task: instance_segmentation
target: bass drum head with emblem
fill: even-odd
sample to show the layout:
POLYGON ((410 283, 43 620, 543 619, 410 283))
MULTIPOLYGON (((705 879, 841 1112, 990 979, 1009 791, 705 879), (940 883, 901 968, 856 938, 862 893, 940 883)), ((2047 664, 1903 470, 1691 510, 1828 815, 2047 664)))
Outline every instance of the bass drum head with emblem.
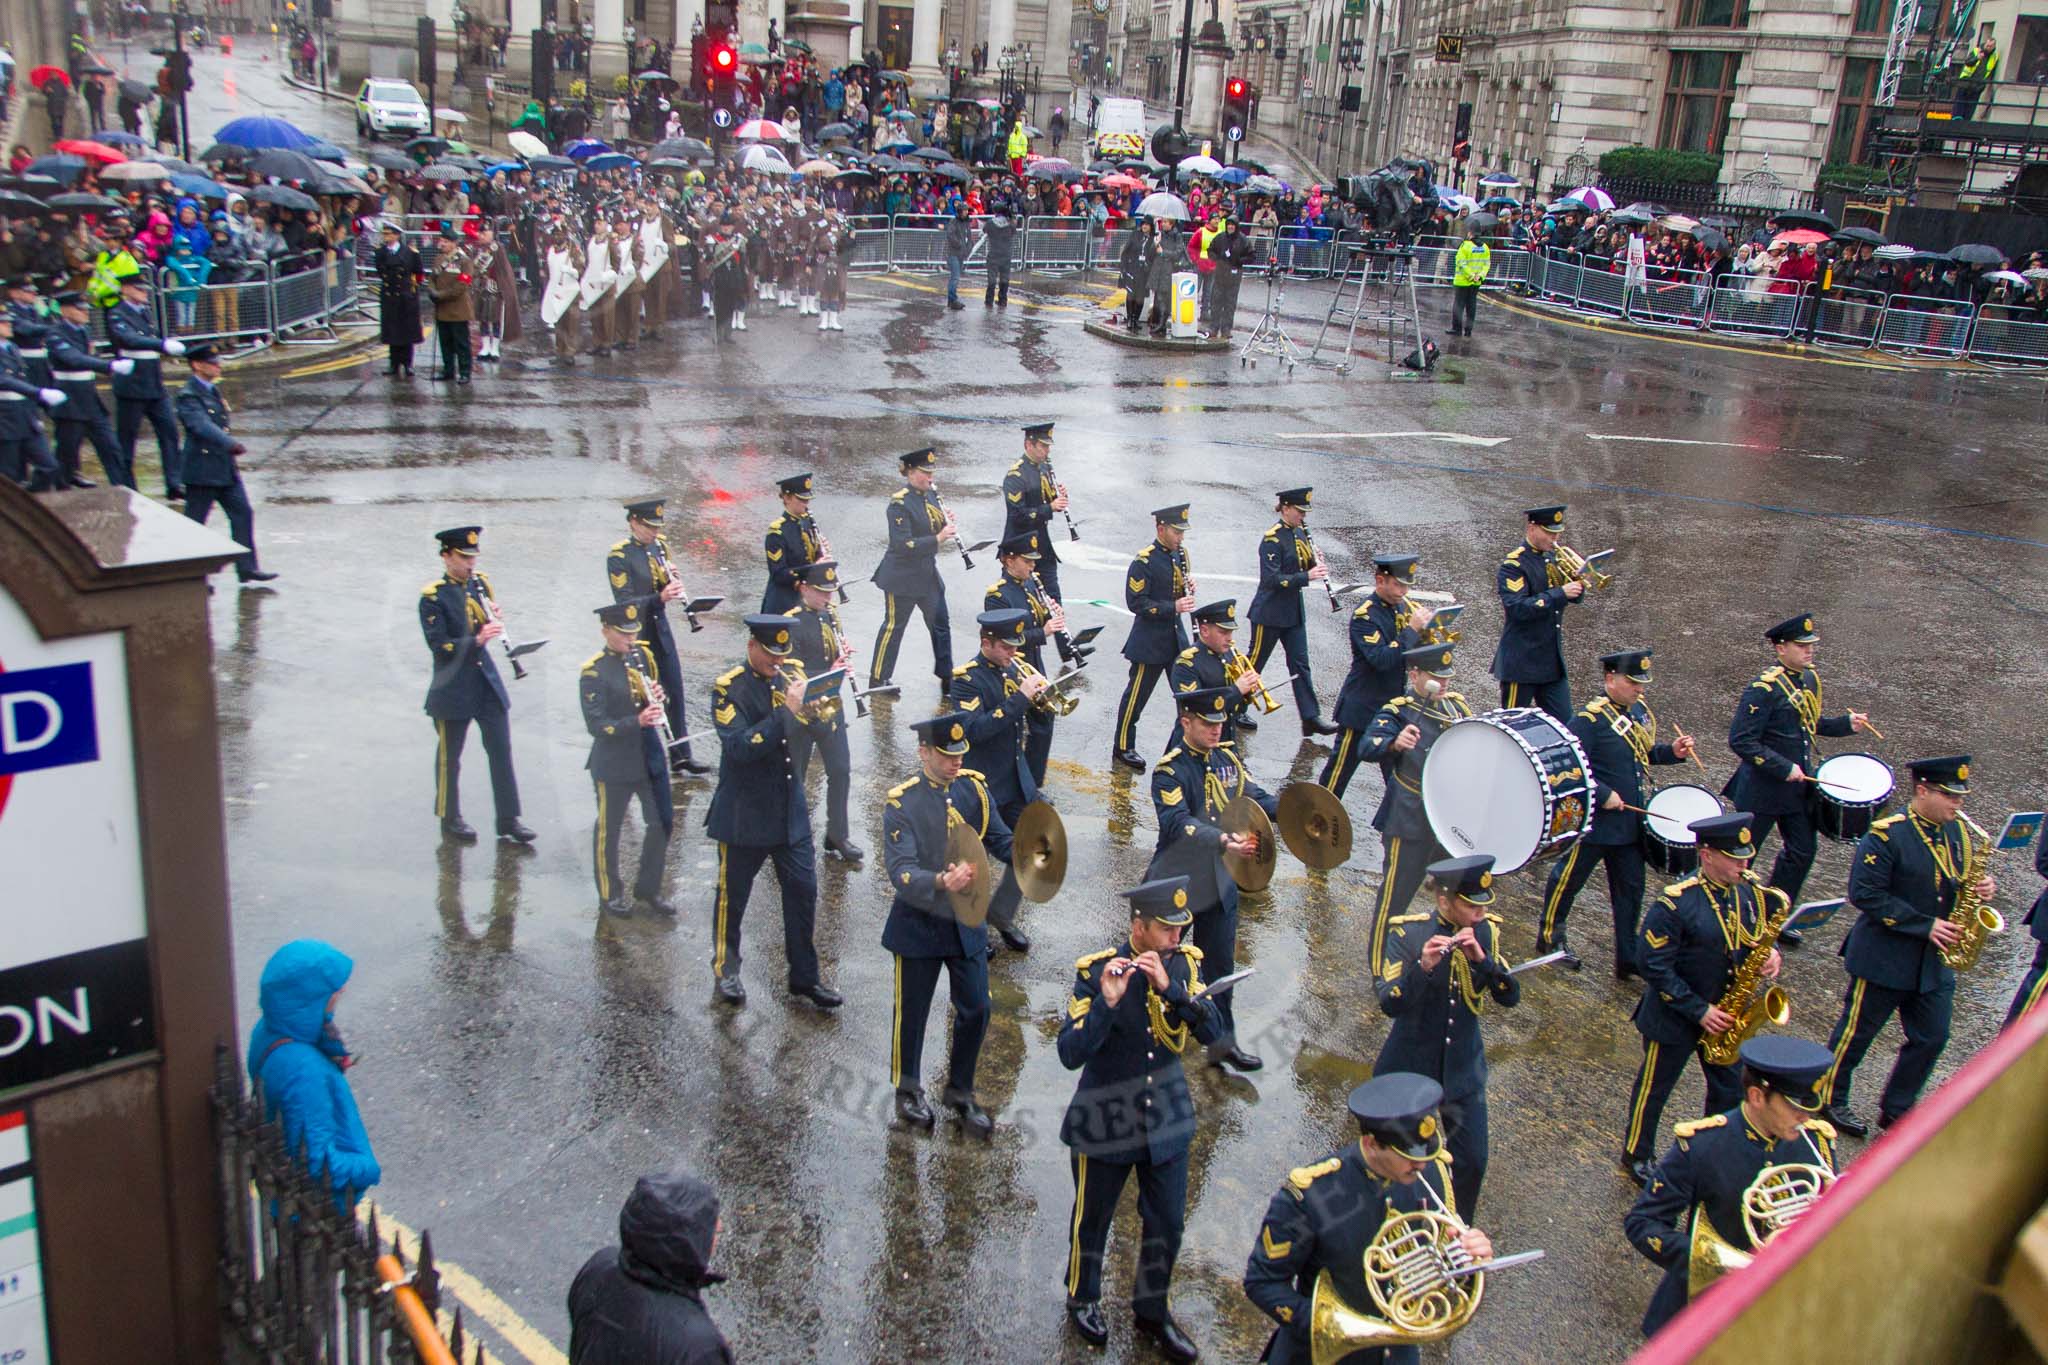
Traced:
POLYGON ((1434 740, 1426 757, 1421 786, 1425 813, 1437 842, 1453 857, 1484 853, 1495 858, 1495 875, 1513 872, 1535 861, 1554 856, 1591 830, 1589 764, 1577 740, 1561 722, 1533 707, 1490 712, 1456 722, 1434 740))
POLYGON ((1689 784, 1678 784, 1660 789, 1650 798, 1642 825, 1641 851, 1647 864, 1662 874, 1673 876, 1688 875, 1696 869, 1698 860, 1697 836, 1690 828, 1691 823, 1723 814, 1723 807, 1719 798, 1707 788, 1689 784))
POLYGON ((1856 842, 1891 802, 1895 787, 1894 771, 1880 759, 1865 752, 1835 755, 1823 761, 1814 774, 1816 798, 1815 825, 1820 833, 1836 841, 1856 842))

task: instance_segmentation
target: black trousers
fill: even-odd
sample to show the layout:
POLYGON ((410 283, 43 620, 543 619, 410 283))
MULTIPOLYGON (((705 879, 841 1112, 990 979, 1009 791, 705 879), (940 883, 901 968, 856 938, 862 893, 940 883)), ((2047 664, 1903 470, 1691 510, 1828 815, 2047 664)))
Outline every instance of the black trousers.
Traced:
POLYGON ((1172 315, 1173 303, 1173 289, 1170 281, 1155 286, 1151 291, 1152 301, 1152 318, 1149 328, 1154 335, 1165 335, 1172 315))
POLYGON ((410 371, 413 364, 414 345, 409 343, 401 345, 392 345, 388 347, 389 357, 389 368, 393 371, 401 370, 410 371))
POLYGON ((1384 836, 1385 861, 1381 893, 1376 908, 1369 949, 1369 961, 1373 979, 1380 976, 1387 951, 1392 919, 1404 913, 1424 880, 1428 865, 1449 856, 1433 837, 1411 838, 1384 836))
POLYGON ((1454 335, 1462 331, 1469 336, 1475 315, 1480 286, 1474 285, 1454 286, 1451 314, 1451 329, 1454 335))
POLYGON ((1307 632, 1304 623, 1288 627, 1254 625, 1250 658, 1255 668, 1262 671, 1277 646, 1283 649, 1292 680, 1293 694, 1304 725, 1319 719, 1319 706, 1311 677, 1307 632))
POLYGON ((987 955, 934 958, 896 956, 896 984, 891 1077, 895 1089, 922 1092, 922 1051, 932 998, 942 969, 949 979, 952 1010, 952 1029, 948 1066, 947 1092, 972 1097, 979 1054, 991 1014, 987 955))
POLYGON ((440 375, 444 376, 469 375, 472 369, 472 358, 470 324, 464 321, 437 321, 436 326, 441 357, 440 375))
POLYGON ((847 731, 843 722, 828 729, 801 725, 789 740, 795 781, 800 785, 805 782, 813 749, 822 754, 826 776, 827 838, 837 843, 850 842, 850 832, 847 807, 850 782, 850 754, 847 731))
POLYGON ((661 801, 650 777, 630 782, 593 778, 597 807, 593 836, 593 864, 599 901, 604 902, 620 897, 623 887, 619 865, 620 837, 628 807, 637 799, 645 828, 633 893, 644 901, 659 897, 671 830, 672 814, 661 801))
POLYGON ((89 439, 109 483, 133 489, 137 487, 131 466, 123 452, 115 430, 102 410, 85 421, 60 420, 56 426, 56 456, 58 464, 67 475, 77 475, 80 467, 79 458, 82 445, 89 439))
MULTIPOLYGON (((987 914, 988 924, 999 929, 1014 928, 1023 896, 1012 863, 1004 865, 996 886, 992 892, 987 914)), ((998 812, 1009 827, 1013 828, 1023 808, 1024 802, 1013 800, 998 806, 998 812)))
MULTIPOLYGON (((1047 594, 1056 602, 1064 601, 1058 575, 1058 563, 1047 557, 1041 559, 1033 569, 1047 594)), ((1040 532, 1042 539, 1049 538, 1052 524, 1049 520, 1047 524, 1040 532)))
POLYGON ((819 984, 819 964, 813 940, 816 898, 815 856, 812 841, 807 837, 800 843, 765 846, 720 843, 714 910, 714 976, 738 976, 741 968, 741 930, 753 883, 762 865, 772 860, 781 896, 785 952, 790 988, 799 989, 819 984))
POLYGON ((1361 761, 1360 749, 1365 739, 1365 732, 1345 726, 1340 733, 1336 746, 1318 778, 1318 783, 1342 799, 1361 761))
POLYGON ((1134 332, 1138 331, 1145 306, 1147 295, 1145 287, 1141 284, 1135 287, 1126 287, 1126 329, 1134 332))
POLYGON ((39 422, 34 424, 28 435, 10 440, 0 438, 0 475, 18 484, 25 484, 31 492, 57 487, 61 476, 59 466, 39 422))
POLYGON ((1027 717, 1026 761, 1034 782, 1042 787, 1045 781, 1056 725, 1055 716, 1041 709, 1033 708, 1027 717))
POLYGON ((1135 724, 1158 683, 1168 670, 1165 666, 1131 662, 1126 686, 1119 702, 1113 746, 1117 751, 1135 750, 1135 724))
POLYGON ((1076 1193, 1070 1224, 1070 1245, 1066 1281, 1068 1304, 1096 1303, 1100 1300, 1103 1257, 1109 1230, 1125 1184, 1134 1173, 1137 1177, 1141 1240, 1132 1303, 1136 1315, 1155 1321, 1166 1319, 1171 1276, 1183 1236, 1188 1173, 1186 1154, 1165 1163, 1108 1161, 1073 1151, 1069 1156, 1076 1193))
POLYGON ((1954 981, 1931 992, 1900 991, 1851 977, 1842 1010, 1829 1041, 1835 1059, 1826 1086, 1829 1104, 1848 1104, 1855 1070, 1894 1012, 1899 1015, 1905 1038, 1879 1100, 1880 1119, 1895 1122, 1915 1104, 1949 1037, 1954 994, 1954 981))
POLYGON ((1638 844, 1592 844, 1583 839, 1573 844, 1562 859, 1554 864, 1544 892, 1544 908, 1539 930, 1539 944, 1554 948, 1565 939, 1567 918, 1576 898, 1598 865, 1605 864, 1614 928, 1614 960, 1617 968, 1635 968, 1637 926, 1646 887, 1646 865, 1638 844))
POLYGON ((1563 722, 1568 723, 1573 713, 1568 680, 1560 679, 1549 683, 1500 682, 1501 703, 1504 708, 1537 707, 1563 722))
POLYGON ((1758 848, 1775 827, 1781 838, 1781 846, 1773 865, 1768 884, 1784 892, 1796 905, 1807 876, 1817 855, 1817 833, 1810 811, 1803 808, 1791 812, 1753 816, 1752 834, 1758 848))
MULTIPOLYGON (((488 761, 496 818, 500 826, 519 816, 521 811, 511 749, 508 713, 492 699, 474 720, 488 761)), ((435 757, 436 815, 444 821, 461 819, 459 785, 462 754, 472 719, 465 718, 435 719, 438 740, 435 757)))
POLYGON ((233 483, 226 486, 188 486, 185 512, 188 518, 203 524, 217 503, 227 516, 230 536, 247 551, 236 559, 237 576, 245 581, 259 568, 253 532, 253 510, 241 479, 238 473, 233 483))
POLYGON ((878 686, 891 679, 903 637, 907 631, 911 614, 914 610, 922 615, 929 634, 934 659, 933 670, 942 690, 949 686, 953 667, 950 637, 950 623, 944 591, 943 586, 924 598, 885 593, 885 617, 875 648, 875 656, 870 675, 870 687, 878 686))
POLYGON ((2044 993, 2043 983, 2048 980, 2048 942, 2038 942, 2033 961, 2015 994, 2005 1022, 2009 1026, 2041 1001, 2044 993))
POLYGON ((991 250, 986 261, 985 303, 1006 302, 1010 282, 1011 268, 1010 254, 1007 250, 1000 252, 991 250))
MULTIPOLYGON (((1658 1133, 1664 1106, 1688 1059, 1700 1052, 1697 1044, 1691 1048, 1644 1039, 1644 1058, 1634 1085, 1625 1136, 1625 1154, 1629 1160, 1643 1159, 1654 1160, 1658 1157, 1658 1133)), ((1707 1087, 1702 1115, 1715 1114, 1734 1107, 1742 1098, 1740 1065, 1717 1066, 1707 1063, 1702 1055, 1699 1064, 1707 1087)))
POLYGON ((1450 1172, 1454 1209, 1468 1226, 1474 1223, 1480 1193, 1487 1169, 1490 1141, 1487 1099, 1482 1089, 1456 1100, 1446 1099, 1442 1105, 1446 1146, 1452 1158, 1450 1172))
MULTIPOLYGON (((1205 983, 1215 981, 1234 972, 1236 942, 1239 919, 1239 901, 1236 886, 1227 883, 1223 903, 1217 908, 1194 914, 1189 933, 1190 940, 1203 955, 1202 972, 1205 983)), ((1220 1051, 1235 1045, 1234 1004, 1235 990, 1215 997, 1222 1030, 1211 1050, 1220 1051)))
POLYGON ((145 420, 150 424, 157 442, 166 489, 183 489, 183 457, 179 431, 168 396, 160 394, 150 399, 116 397, 116 431, 123 458, 131 471, 135 468, 137 442, 141 427, 145 420))

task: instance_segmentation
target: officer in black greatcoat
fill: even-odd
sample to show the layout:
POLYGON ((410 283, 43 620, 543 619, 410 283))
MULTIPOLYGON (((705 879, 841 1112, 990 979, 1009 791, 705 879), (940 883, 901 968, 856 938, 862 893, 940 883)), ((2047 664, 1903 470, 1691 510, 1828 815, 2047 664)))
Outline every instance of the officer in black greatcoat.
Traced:
POLYGON ((56 409, 56 457, 65 476, 74 487, 93 486, 78 475, 81 445, 89 438, 109 483, 136 489, 137 485, 96 387, 97 374, 127 375, 135 368, 136 361, 94 356, 88 326, 90 299, 83 291, 65 291, 55 298, 60 314, 43 329, 44 352, 50 357, 51 382, 66 395, 66 401, 56 409))
POLYGON ((625 504, 629 537, 614 544, 607 555, 607 577, 615 601, 643 602, 647 612, 642 644, 655 655, 670 728, 676 739, 685 739, 667 758, 673 768, 695 775, 710 773, 710 766, 695 759, 689 742, 686 694, 675 635, 668 612, 669 604, 685 597, 687 591, 673 565, 662 531, 665 519, 665 499, 652 496, 625 504))
POLYGON ((1565 505, 1555 505, 1527 510, 1524 542, 1508 554, 1497 571, 1497 589, 1505 615, 1503 634, 1490 670, 1500 685, 1501 706, 1509 708, 1536 706, 1563 722, 1569 722, 1572 706, 1563 652, 1563 618, 1566 607, 1582 599, 1586 584, 1576 577, 1556 587, 1549 586, 1549 568, 1564 525, 1565 505))
POLYGON ((797 605, 806 567, 823 557, 820 536, 810 510, 814 486, 813 475, 807 472, 779 479, 777 485, 784 512, 769 525, 763 542, 768 578, 759 610, 764 613, 785 612, 797 605))
POLYGON ((1249 657, 1255 669, 1262 671, 1277 646, 1283 647, 1305 738, 1337 733, 1338 727, 1322 720, 1311 675, 1303 596, 1306 585, 1328 580, 1327 567, 1320 562, 1305 524, 1312 499, 1312 487, 1285 489, 1276 494, 1277 523, 1263 535, 1258 551, 1260 567, 1259 584, 1245 616, 1254 628, 1249 657))
POLYGON ((413 352, 423 334, 419 291, 425 273, 419 251, 405 241, 398 224, 388 222, 381 227, 379 246, 371 259, 379 280, 380 341, 388 348, 387 377, 411 376, 413 372, 413 352))
POLYGON ((187 350, 181 340, 161 336, 150 305, 150 287, 144 276, 135 273, 120 280, 121 301, 106 314, 106 330, 118 357, 136 362, 131 373, 114 376, 112 388, 116 401, 117 436, 127 468, 134 470, 137 437, 145 419, 157 438, 167 495, 172 500, 182 500, 186 488, 177 424, 162 376, 161 358, 183 356, 187 350))
POLYGON ((1193 580, 1183 544, 1188 524, 1188 503, 1154 510, 1155 540, 1137 553, 1126 574, 1126 606, 1134 618, 1122 652, 1130 664, 1129 679, 1119 702, 1113 744, 1113 761, 1141 773, 1148 766, 1135 747, 1135 725, 1154 688, 1189 642, 1182 615, 1195 607, 1193 580))
POLYGON ((1431 608, 1407 600, 1417 575, 1418 557, 1410 554, 1383 554, 1374 557, 1374 593, 1351 614, 1348 632, 1352 662, 1333 709, 1333 717, 1342 733, 1318 781, 1341 798, 1359 764, 1364 737, 1379 709, 1401 694, 1406 684, 1406 652, 1425 643, 1424 635, 1434 614, 1431 608))
POLYGON ((469 525, 436 532, 445 573, 422 588, 418 616, 434 668, 424 708, 436 724, 435 807, 444 835, 463 843, 475 842, 477 832, 461 819, 459 786, 461 758, 470 724, 476 724, 488 760, 499 838, 530 845, 537 835, 520 821, 520 801, 513 763, 509 725, 509 697, 489 648, 505 634, 502 623, 492 609, 496 600, 489 581, 475 566, 480 554, 480 526, 469 525))
POLYGON ((870 676, 870 687, 882 686, 891 680, 899 648, 913 610, 922 614, 930 636, 934 670, 942 695, 950 684, 953 666, 948 613, 943 583, 937 565, 937 554, 957 540, 957 527, 932 490, 937 452, 928 446, 901 456, 900 462, 907 483, 889 499, 887 510, 888 545, 873 581, 885 592, 885 618, 878 638, 870 676))
POLYGON ((279 575, 259 567, 253 530, 253 508, 235 458, 246 451, 246 445, 230 433, 230 409, 218 386, 222 371, 218 354, 212 346, 202 343, 190 352, 191 376, 180 390, 176 405, 177 417, 187 436, 180 462, 184 470, 187 518, 203 524, 216 503, 224 510, 232 538, 246 549, 236 562, 237 577, 244 585, 268 582, 279 575))
POLYGON ((657 677, 655 658, 642 637, 651 604, 644 601, 620 601, 597 610, 605 648, 585 662, 580 672, 579 693, 583 717, 593 743, 586 765, 592 776, 598 808, 593 836, 593 865, 601 912, 623 917, 633 913, 620 876, 618 850, 626 809, 637 799, 645 829, 633 894, 642 907, 668 917, 677 912, 659 893, 674 816, 668 766, 659 734, 664 716, 652 689, 657 677))

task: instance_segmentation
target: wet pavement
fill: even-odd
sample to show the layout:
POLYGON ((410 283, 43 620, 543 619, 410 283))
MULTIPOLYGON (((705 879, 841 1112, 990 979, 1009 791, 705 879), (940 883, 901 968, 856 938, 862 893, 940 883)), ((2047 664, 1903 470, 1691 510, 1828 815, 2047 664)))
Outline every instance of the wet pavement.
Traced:
MULTIPOLYGON (((1124 564, 1151 535, 1148 508, 1189 500, 1198 595, 1249 597, 1275 488, 1316 484, 1315 534, 1343 582, 1389 549, 1422 555, 1421 587, 1470 603, 1456 682, 1484 710, 1501 615, 1490 584, 1530 505, 1565 500, 1580 550, 1617 549, 1617 584, 1568 620, 1574 695, 1591 695, 1603 650, 1655 646, 1657 714, 1705 738, 1715 787, 1732 767, 1721 739, 1737 692, 1767 660, 1760 629, 1799 610, 1819 617, 1828 709, 1870 709, 1894 765, 1923 752, 1973 751, 1980 823, 2040 801, 2041 555, 2048 543, 2039 380, 1790 361, 1586 332, 1482 308, 1478 339, 1450 341, 1436 382, 1240 368, 1234 358, 1138 355, 1083 336, 1087 294, 1049 288, 1006 310, 948 314, 930 279, 856 279, 844 335, 756 306, 747 335, 720 351, 696 322, 629 356, 564 372, 511 359, 464 390, 384 379, 380 356, 289 382, 230 387, 275 593, 238 593, 224 576, 214 600, 243 1019, 263 957, 291 936, 331 938, 359 963, 340 1018, 363 1063, 352 1075, 386 1175, 375 1196, 558 1348, 568 1342, 564 1292, 639 1171, 680 1162, 711 1178, 726 1202, 713 1311, 744 1359, 1087 1359, 1061 1315, 1071 1184, 1057 1125, 1074 1083, 1053 1052, 1075 958, 1113 944, 1155 838, 1145 780, 1108 769, 1124 564), (814 469, 819 522, 855 576, 878 561, 898 451, 935 443, 945 497, 975 540, 1001 530, 1000 482, 1027 419, 1058 419, 1056 462, 1084 538, 1061 552, 1071 618, 1108 626, 1076 716, 1060 721, 1049 785, 1074 843, 1065 890, 1024 918, 1037 946, 998 957, 979 1093, 1000 1124, 988 1147, 888 1129, 892 963, 878 941, 889 896, 880 871, 820 862, 819 948, 847 1007, 828 1018, 785 999, 772 881, 756 887, 742 1012, 710 1003, 712 845, 701 833, 710 785, 681 784, 670 884, 678 921, 597 922, 590 864, 592 801, 576 687, 626 498, 666 494, 673 552, 691 591, 728 599, 683 646, 693 721, 708 726, 707 684, 742 655, 738 615, 758 602, 776 476, 814 469), (550 639, 527 680, 509 684, 530 854, 440 842, 417 594, 439 571, 432 531, 474 520, 514 637, 550 639)), ((1609 979, 1605 897, 1595 878, 1573 924, 1588 971, 1527 977, 1521 1008, 1489 1016, 1493 1160, 1479 1219, 1501 1249, 1548 1248, 1547 1261, 1495 1277, 1477 1321, 1444 1353, 1453 1360, 1621 1359, 1657 1277, 1619 1233, 1633 1188, 1613 1165, 1639 1041, 1627 1017, 1634 993, 1609 979)), ((1386 1030, 1360 962, 1381 855, 1367 824, 1381 788, 1367 768, 1347 799, 1359 833, 1349 866, 1313 874, 1285 855, 1270 891, 1245 898, 1239 1028, 1268 1067, 1250 1079, 1204 1070, 1176 1312, 1213 1359, 1251 1359, 1268 1331, 1238 1287, 1265 1202, 1287 1173, 1349 1140, 1344 1093, 1367 1074, 1386 1030)), ((916 765, 908 722, 931 704, 926 640, 913 630, 896 671, 907 697, 852 725, 855 841, 878 848, 880 795, 916 765)), ((2032 944, 2010 933, 1962 983, 1944 1076, 1990 1036, 2032 944)), ((1787 959, 1796 1032, 1825 1039, 1844 983, 1832 925, 1787 959)), ((1300 742, 1291 703, 1244 746, 1267 787, 1317 772, 1327 750, 1300 742)), ((1128 1328, 1136 1219, 1127 1200, 1109 1258, 1110 1359, 1152 1359, 1128 1328)), ((1315 683, 1327 706, 1347 668, 1343 620, 1308 596, 1315 683)), ((961 659, 993 560, 941 557, 961 659)), ((1528 955, 1542 869, 1509 878, 1501 909, 1510 958, 1528 955)), ((842 610, 864 665, 882 616, 879 592, 864 586, 842 610)), ((1840 894, 1848 848, 1825 843, 1808 895, 1840 894)), ((465 813, 488 829, 486 768, 471 744, 465 813)), ((1171 722, 1161 695, 1140 722, 1141 750, 1157 754, 1171 722)), ((2032 897, 2031 869, 2005 859, 2008 911, 2032 897)), ((1674 1094, 1666 1122, 1698 1112, 1697 1072, 1674 1094)), ((1865 1065, 1864 1104, 1898 1040, 1890 1033, 1865 1065)), ((926 1072, 942 1067, 946 1016, 934 1007, 926 1072)), ((512 1357, 555 1358, 515 1329, 512 1357)))

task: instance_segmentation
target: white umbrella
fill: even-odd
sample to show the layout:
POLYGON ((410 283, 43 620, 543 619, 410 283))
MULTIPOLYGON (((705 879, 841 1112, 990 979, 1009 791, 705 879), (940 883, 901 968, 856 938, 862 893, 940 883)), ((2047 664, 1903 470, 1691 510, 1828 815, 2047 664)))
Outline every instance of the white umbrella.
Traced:
POLYGON ((1204 175, 1214 175, 1221 171, 1222 165, 1211 157, 1199 153, 1180 160, 1177 169, 1183 172, 1204 175))
POLYGON ((1994 282, 2010 284, 2026 288, 2029 282, 2026 276, 2018 272, 2007 270, 1999 270, 1987 274, 1986 278, 1994 282))
POLYGON ((1877 247, 1873 254, 1876 259, 1891 260, 1908 260, 1914 255, 1914 248, 1907 244, 1895 243, 1877 247))
POLYGON ((733 135, 735 140, 780 141, 786 140, 787 136, 780 123, 762 119, 754 119, 741 124, 733 135))
POLYGON ((743 170, 782 175, 795 175, 796 171, 776 149, 762 145, 757 145, 747 149, 741 159, 740 165, 743 170))
POLYGON ((1588 185, 1573 191, 1569 197, 1577 199, 1595 211, 1606 212, 1614 209, 1615 202, 1611 195, 1597 187, 1588 185))
POLYGON ((509 133, 506 140, 509 146, 522 157, 533 157, 547 154, 547 145, 538 137, 522 130, 516 130, 509 133))
POLYGON ((1156 192, 1145 197, 1138 206, 1136 213, 1138 217, 1164 218, 1185 221, 1189 216, 1187 205, 1180 197, 1167 192, 1156 192))
POLYGON ((434 111, 434 118, 440 121, 457 124, 466 124, 467 120, 466 114, 454 109, 446 107, 437 107, 434 111))
POLYGON ((2048 268, 2035 267, 2022 272, 2023 278, 2032 281, 2048 280, 2048 268))
POLYGON ((161 180, 171 174, 166 167, 151 161, 128 161, 103 168, 99 177, 102 182, 135 180, 148 181, 161 180))

